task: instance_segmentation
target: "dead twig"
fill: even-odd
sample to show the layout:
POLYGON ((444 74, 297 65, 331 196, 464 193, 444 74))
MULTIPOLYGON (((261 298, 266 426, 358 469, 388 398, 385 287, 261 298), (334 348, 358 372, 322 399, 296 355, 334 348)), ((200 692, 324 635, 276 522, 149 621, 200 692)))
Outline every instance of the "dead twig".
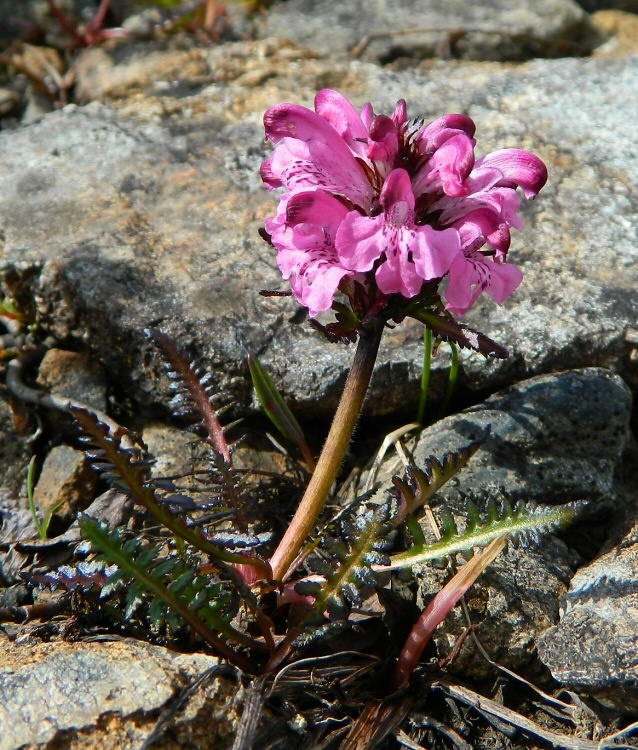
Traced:
POLYGON ((508 37, 526 42, 541 44, 545 45, 549 44, 584 54, 586 50, 583 44, 570 40, 562 39, 553 39, 549 40, 528 33, 512 31, 500 28, 478 27, 432 26, 428 27, 396 29, 374 32, 364 36, 349 52, 349 57, 356 59, 360 57, 373 40, 419 34, 444 34, 451 40, 456 41, 471 34, 480 34, 490 36, 497 35, 503 37, 508 37))
POLYGON ((71 409, 88 410, 107 426, 112 434, 120 437, 122 444, 126 449, 134 447, 127 431, 105 413, 83 403, 67 397, 61 397, 49 392, 34 389, 24 384, 22 380, 22 372, 27 360, 33 356, 33 351, 27 355, 12 360, 7 364, 6 385, 9 390, 18 400, 46 408, 71 413, 71 409))
POLYGON ((524 733, 541 739, 554 747, 564 750, 601 750, 600 743, 581 738, 562 735, 545 728, 528 718, 490 699, 484 697, 465 687, 448 683, 439 682, 432 686, 455 700, 474 709, 492 723, 494 719, 514 727, 524 733))

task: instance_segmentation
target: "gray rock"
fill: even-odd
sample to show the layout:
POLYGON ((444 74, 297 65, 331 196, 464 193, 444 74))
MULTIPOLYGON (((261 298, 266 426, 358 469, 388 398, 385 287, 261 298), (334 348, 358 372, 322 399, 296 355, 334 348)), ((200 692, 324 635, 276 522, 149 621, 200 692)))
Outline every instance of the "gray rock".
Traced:
MULTIPOLYGON (((312 60, 288 46, 280 50, 267 43, 230 45, 214 54, 227 62, 220 79, 195 96, 182 98, 166 93, 115 101, 119 114, 96 104, 55 113, 28 127, 0 134, 0 217, 5 239, 0 270, 6 286, 54 335, 88 348, 138 404, 167 401, 165 383, 158 387, 158 365, 140 331, 150 323, 166 329, 219 373, 220 388, 233 388, 245 407, 250 401, 244 356, 256 351, 298 411, 332 411, 353 353, 345 347, 329 345, 310 329, 293 300, 261 299, 258 289, 286 288, 276 272, 272 252, 257 238, 257 230, 276 203, 260 186, 256 170, 267 153, 259 123, 264 107, 285 99, 309 103, 317 84, 335 84, 338 76, 357 104, 372 99, 378 111, 389 110, 404 95, 412 113, 432 118, 446 111, 467 111, 479 123, 479 152, 514 144, 537 151, 549 164, 550 182, 535 204, 523 207, 527 225, 514 239, 511 259, 521 263, 526 276, 523 286, 501 309, 486 299, 467 316, 468 322, 512 349, 510 360, 485 363, 480 357, 463 356, 463 385, 473 390, 494 389, 533 374, 590 365, 611 366, 634 388, 638 385, 633 328, 638 312, 638 276, 633 163, 638 156, 633 130, 638 104, 625 94, 638 86, 637 59, 540 61, 514 70, 463 64, 438 64, 422 72, 391 73, 369 65, 312 60), (256 86, 254 75, 260 67, 267 77, 256 86)), ((386 335, 368 403, 368 411, 380 414, 415 408, 422 355, 420 326, 407 323, 386 335)), ((435 362, 434 394, 441 393, 447 361, 443 356, 435 362)))
MULTIPOLYGON (((24 489, 28 464, 32 454, 32 450, 27 440, 31 433, 24 433, 17 428, 14 414, 9 404, 0 399, 0 487, 15 496, 19 495, 24 489)), ((19 418, 24 420, 24 429, 27 423, 26 412, 21 412, 19 418)))
POLYGON ((23 569, 28 560, 28 556, 14 547, 17 541, 36 538, 38 533, 31 513, 24 498, 19 498, 5 488, 0 487, 0 587, 14 585, 18 579, 19 572, 23 569))
MULTIPOLYGON (((39 746, 63 739, 65 746, 115 748, 140 747, 153 731, 160 710, 176 698, 179 691, 206 670, 218 665, 218 659, 204 655, 179 655, 161 648, 138 642, 129 642, 32 644, 28 642, 14 644, 0 643, 0 750, 16 750, 27 745, 39 746)), ((171 737, 163 737, 162 748, 174 750, 189 742, 203 750, 221 750, 230 746, 237 722, 237 681, 223 672, 207 681, 192 695, 171 726, 171 737)))
POLYGON ((399 58, 422 58, 442 56, 479 60, 522 60, 534 57, 551 57, 588 54, 598 41, 585 13, 571 0, 540 0, 531 4, 521 0, 493 0, 489 4, 469 3, 459 0, 431 0, 426 4, 412 0, 350 0, 337 6, 329 0, 289 0, 275 5, 263 16, 259 31, 260 37, 277 36, 292 39, 326 55, 344 54, 360 48, 362 59, 383 64, 399 58), (361 43, 370 38, 365 48, 361 43))
MULTIPOLYGON (((624 503, 616 495, 616 473, 629 437, 631 394, 622 381, 608 371, 591 369, 533 378, 496 394, 484 402, 436 424, 422 432, 413 451, 416 466, 423 466, 430 455, 440 458, 477 438, 489 424, 492 432, 487 442, 463 469, 438 493, 432 504, 436 514, 444 506, 462 518, 468 500, 484 509, 488 501, 517 503, 560 504, 570 501, 586 501, 589 512, 612 511, 624 503)), ((494 660, 509 668, 540 672, 535 650, 539 638, 558 621, 560 597, 564 595, 580 556, 568 546, 574 532, 567 528, 561 534, 565 541, 549 536, 500 556, 481 577, 466 598, 473 621, 479 623, 478 637, 494 660)), ((467 624, 457 608, 435 635, 441 653, 448 653, 467 624)), ((420 601, 424 605, 450 577, 429 566, 417 568, 420 601)), ((488 665, 471 646, 465 649, 453 668, 466 675, 484 675, 488 665)))
POLYGON ((106 409, 107 401, 106 385, 104 372, 99 363, 80 353, 55 348, 47 351, 39 366, 37 381, 39 385, 58 396, 65 398, 70 398, 88 405, 95 409, 102 411, 106 409))
POLYGON ((414 452, 415 463, 420 466, 430 454, 437 456, 457 449, 477 438, 489 424, 492 429, 487 445, 476 454, 470 463, 444 490, 445 501, 458 505, 471 490, 471 498, 483 504, 489 499, 557 504, 581 500, 614 507, 614 485, 615 473, 630 434, 629 422, 632 403, 631 393, 621 379, 608 370, 590 369, 532 378, 495 394, 482 403, 440 421, 422 433, 414 452))
MULTIPOLYGON (((636 581, 636 571, 638 564, 638 522, 634 521, 632 528, 613 548, 576 573, 561 601, 560 622, 545 633, 539 643, 539 658, 550 669, 554 678, 570 688, 591 694, 623 711, 638 712, 638 585, 636 581)), ((634 450, 633 459, 635 467, 636 454, 634 450)), ((632 500, 635 506, 635 491, 632 500)))

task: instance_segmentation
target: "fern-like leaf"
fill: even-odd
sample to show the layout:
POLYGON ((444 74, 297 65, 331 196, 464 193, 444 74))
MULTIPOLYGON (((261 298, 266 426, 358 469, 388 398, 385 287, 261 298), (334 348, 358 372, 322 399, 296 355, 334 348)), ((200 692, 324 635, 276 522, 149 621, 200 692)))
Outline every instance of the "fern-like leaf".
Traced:
POLYGON ((571 523, 583 509, 585 503, 577 502, 558 506, 537 506, 531 503, 519 503, 514 509, 506 504, 499 509, 495 503, 491 504, 484 521, 474 509, 469 512, 470 521, 464 532, 458 533, 454 522, 448 521, 444 536, 438 541, 423 548, 414 548, 393 557, 388 565, 375 566, 375 570, 394 570, 404 568, 464 552, 470 552, 477 547, 485 547, 493 540, 506 534, 512 542, 529 543, 544 534, 571 523))
MULTIPOLYGON (((98 522, 85 515, 80 518, 80 525, 83 533, 95 546, 109 563, 117 565, 122 572, 134 580, 135 584, 127 589, 127 613, 129 617, 145 595, 150 595, 163 602, 154 606, 153 613, 157 624, 167 621, 167 609, 177 615, 197 633, 218 653, 243 670, 253 671, 254 667, 247 658, 233 649, 219 634, 242 645, 253 647, 256 643, 244 634, 234 629, 219 611, 222 607, 218 607, 214 600, 219 591, 217 586, 202 578, 195 569, 189 567, 185 559, 161 566, 154 564, 159 552, 157 546, 140 552, 138 540, 133 539, 122 544, 122 534, 118 531, 110 533, 98 522)), ((174 619, 171 623, 174 627, 178 623, 174 619)))
POLYGON ((491 433, 489 424, 480 436, 466 446, 455 451, 445 454, 442 461, 433 456, 428 457, 423 469, 412 466, 408 466, 406 470, 406 479, 395 476, 392 480, 403 501, 398 510, 395 520, 395 524, 402 523, 407 516, 427 504, 435 493, 439 490, 468 463, 471 458, 486 441, 491 433))
POLYGON ((122 437, 127 436, 127 442, 131 442, 131 434, 122 429, 120 434, 113 434, 108 426, 102 422, 90 410, 74 407, 70 408, 91 447, 87 451, 87 455, 93 460, 96 467, 110 483, 126 493, 137 503, 143 506, 159 523, 168 529, 177 537, 189 543, 195 548, 217 561, 258 567, 265 577, 269 577, 270 569, 268 564, 261 559, 229 552, 224 547, 214 544, 201 528, 192 522, 183 514, 175 514, 171 511, 170 503, 163 502, 157 492, 157 488, 150 475, 151 460, 139 447, 123 448, 122 437))
POLYGON ((114 578, 118 575, 119 569, 114 565, 108 565, 98 559, 89 561, 82 561, 73 566, 69 565, 61 565, 55 570, 44 572, 32 572, 24 571, 20 573, 20 577, 27 582, 42 588, 46 587, 52 592, 60 590, 67 592, 78 592, 86 593, 92 590, 100 591, 100 595, 108 586, 112 592, 114 578))
POLYGON ((224 400, 225 394, 216 392, 212 382, 213 374, 204 370, 199 363, 193 360, 166 334, 155 328, 145 329, 145 334, 153 341, 163 354, 167 364, 167 373, 175 394, 171 406, 182 415, 189 415, 194 413, 199 421, 196 426, 205 429, 207 441, 213 449, 222 455, 225 461, 231 462, 232 447, 226 439, 225 432, 231 428, 222 426, 220 418, 230 407, 229 403, 216 407, 213 400, 224 400))
POLYGON ((369 502, 366 494, 363 504, 360 499, 343 510, 326 526, 312 546, 312 555, 305 563, 315 574, 295 583, 294 588, 296 594, 311 600, 310 606, 294 627, 289 630, 283 642, 266 666, 266 671, 274 670, 295 651, 306 647, 318 640, 347 628, 351 608, 360 605, 366 588, 376 587, 377 579, 373 569, 377 565, 386 565, 389 561, 387 554, 394 531, 390 519, 396 508, 395 498, 391 497, 382 503, 369 502))

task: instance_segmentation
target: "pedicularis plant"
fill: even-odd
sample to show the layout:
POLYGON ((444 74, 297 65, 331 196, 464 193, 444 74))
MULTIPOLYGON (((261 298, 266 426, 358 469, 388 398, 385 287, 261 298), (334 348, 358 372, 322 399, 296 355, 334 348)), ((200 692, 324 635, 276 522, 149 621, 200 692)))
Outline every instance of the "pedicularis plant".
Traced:
MULTIPOLYGON (((174 403, 178 412, 193 414, 210 451, 210 468, 201 478, 198 493, 181 485, 178 478, 153 477, 152 460, 130 432, 110 428, 89 410, 75 409, 76 417, 92 445, 89 454, 108 479, 140 505, 169 533, 154 543, 123 529, 111 532, 86 515, 81 522, 85 533, 111 565, 100 573, 102 595, 121 587, 125 592, 127 618, 143 608, 155 631, 178 633, 188 628, 220 655, 250 674, 270 674, 295 659, 319 639, 329 649, 329 634, 349 627, 350 612, 387 583, 388 572, 460 553, 472 557, 453 576, 416 621, 404 646, 394 656, 389 691, 405 687, 431 634, 482 571, 514 536, 518 541, 570 521, 576 507, 469 507, 462 531, 448 521, 438 541, 428 544, 414 519, 446 481, 464 466, 487 436, 421 467, 412 466, 380 497, 365 493, 328 518, 325 510, 362 407, 384 329, 410 317, 422 322, 434 337, 496 357, 508 356, 502 347, 456 320, 485 292, 501 304, 522 282, 521 270, 507 262, 511 227, 520 227, 518 188, 530 199, 544 186, 548 174, 540 158, 519 149, 506 149, 475 158, 475 125, 467 115, 450 114, 428 124, 408 118, 405 101, 399 101, 392 115, 376 115, 369 103, 359 112, 339 93, 325 89, 316 96, 315 111, 293 104, 274 105, 264 116, 266 135, 276 146, 261 170, 267 188, 281 191, 277 213, 266 220, 264 236, 277 251, 277 263, 293 294, 330 342, 357 343, 352 366, 333 422, 316 466, 300 429, 258 361, 249 363, 257 389, 275 421, 302 449, 310 476, 293 517, 280 540, 263 527, 263 505, 298 491, 295 482, 269 484, 257 473, 249 475, 234 466, 235 443, 229 443, 220 419, 222 405, 208 374, 165 335, 154 330, 147 333, 164 354, 176 392, 174 403), (333 312, 332 321, 320 324, 315 317, 333 312)), ((86 569, 75 574, 96 583, 86 569)))

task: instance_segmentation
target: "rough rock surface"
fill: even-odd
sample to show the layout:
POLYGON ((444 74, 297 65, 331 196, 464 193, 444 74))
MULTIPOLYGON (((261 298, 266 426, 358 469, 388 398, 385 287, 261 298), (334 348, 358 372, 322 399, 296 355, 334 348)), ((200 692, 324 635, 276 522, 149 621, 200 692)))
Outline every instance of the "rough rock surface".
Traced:
POLYGON ((75 514, 84 508, 93 496, 97 475, 91 468, 83 452, 66 445, 58 445, 51 449, 44 462, 33 495, 36 509, 41 514, 52 512, 71 521, 75 518, 75 514))
MULTIPOLYGON (((0 644, 0 750, 17 750, 27 745, 45 746, 52 742, 69 750, 100 747, 106 739, 111 747, 140 747, 153 731, 161 711, 176 698, 181 690, 206 670, 220 666, 217 659, 203 655, 179 655, 156 646, 122 640, 97 644, 83 643, 44 644, 36 643, 11 644, 5 641, 0 644)), ((204 750, 228 748, 234 733, 239 708, 237 682, 223 668, 189 697, 177 722, 172 724, 172 738, 163 737, 160 746, 166 750, 176 750, 189 742, 204 750)))
MULTIPOLYGON (((486 444, 456 476, 437 494, 432 507, 451 509, 461 520, 468 500, 483 509, 488 501, 516 503, 559 504, 582 501, 586 506, 582 513, 598 519, 601 535, 590 534, 585 545, 571 529, 564 530, 560 539, 550 537, 499 556, 466 599, 475 622, 480 623, 477 635, 495 662, 516 670, 528 669, 535 658, 538 639, 551 625, 558 623, 559 603, 579 561, 579 553, 593 555, 606 538, 605 531, 621 517, 625 499, 617 494, 617 474, 630 433, 631 393, 621 379, 605 370, 587 369, 532 378, 495 394, 482 403, 432 425, 422 433, 413 449, 416 466, 424 466, 429 456, 440 458, 478 438, 489 424, 492 430, 486 444)), ((436 636, 442 652, 449 652, 466 625, 461 611, 454 611, 436 636)), ((425 602, 442 587, 447 575, 429 565, 418 572, 421 601, 425 602)), ((477 674, 488 667, 471 644, 453 665, 460 673, 477 674)), ((626 661, 638 660, 638 647, 635 642, 626 646, 626 661)), ((600 590, 612 598, 615 592, 599 582, 600 590)), ((622 695, 606 684, 619 703, 622 695)))
POLYGON ((22 434, 20 430, 16 428, 15 417, 9 404, 0 399, 0 434, 2 438, 0 442, 0 486, 17 496, 23 489, 26 477, 27 466, 31 457, 31 449, 26 441, 27 435, 22 434))
POLYGON ((45 354, 38 368, 37 384, 61 397, 74 399, 98 410, 106 410, 107 398, 105 375, 99 363, 80 353, 57 349, 50 349, 45 354))
MULTIPOLYGON (((260 187, 256 169, 267 153, 258 122, 266 105, 286 98, 308 103, 317 85, 336 85, 334 66, 298 53, 293 64, 290 47, 277 54, 266 43, 230 45, 225 50, 229 80, 213 82, 199 94, 183 96, 170 90, 118 102, 119 114, 104 106, 71 107, 14 131, 0 133, 0 212, 4 242, 1 267, 4 282, 25 308, 58 337, 90 348, 131 396, 141 402, 167 400, 158 390, 157 368, 140 330, 151 323, 166 329, 220 372, 220 386, 233 388, 247 403, 246 353, 259 353, 293 403, 327 411, 333 407, 352 353, 345 347, 327 345, 311 330, 293 301, 258 297, 260 288, 281 288, 272 255, 256 234, 265 216, 274 211, 275 200, 260 187), (255 70, 255 54, 270 79, 242 84, 241 71, 255 70)), ((496 388, 534 373, 590 365, 609 366, 635 387, 638 381, 633 328, 638 308, 638 273, 634 162, 638 156, 633 130, 638 104, 625 94, 638 86, 638 59, 538 61, 516 69, 487 69, 478 64, 434 64, 425 72, 391 72, 363 63, 348 63, 341 88, 359 103, 372 99, 379 110, 388 110, 404 95, 412 113, 433 117, 450 110, 466 111, 478 121, 480 151, 514 144, 535 150, 548 162, 551 180, 535 204, 524 206, 525 229, 514 238, 512 257, 527 275, 522 287, 502 309, 486 299, 466 317, 468 322, 512 349, 509 360, 485 363, 480 357, 464 357, 464 385, 472 389, 496 388)), ((410 409, 416 398, 421 358, 420 330, 407 323, 386 336, 368 404, 371 413, 410 409)), ((441 388, 446 359, 435 362, 434 390, 441 388)))
POLYGON ((531 4, 523 0, 493 0, 488 4, 468 3, 463 0, 432 0, 425 4, 411 0, 356 0, 344 3, 335 11, 335 5, 329 0, 289 0, 275 5, 263 18, 259 34, 266 37, 279 36, 295 40, 325 55, 352 53, 369 36, 369 43, 361 48, 361 58, 371 62, 386 64, 400 58, 422 58, 442 55, 467 59, 490 60, 523 60, 532 57, 552 57, 588 54, 599 40, 582 9, 573 0, 538 0, 531 4))
MULTIPOLYGON (((245 356, 257 352, 301 417, 327 416, 338 398, 352 351, 325 343, 309 326, 293 300, 259 298, 258 289, 284 289, 270 250, 256 234, 276 202, 260 185, 258 167, 271 148, 263 142, 261 118, 266 107, 284 100, 310 105, 317 89, 328 86, 386 113, 403 96, 412 115, 430 119, 455 110, 477 120, 478 154, 513 145, 535 151, 547 162, 551 179, 536 203, 524 205, 525 229, 514 236, 511 258, 525 271, 525 283, 502 309, 485 299, 466 320, 512 350, 508 361, 489 361, 463 354, 460 398, 477 405, 426 430, 416 449, 417 463, 465 443, 490 421, 493 437, 441 496, 460 511, 463 498, 526 500, 555 503, 585 499, 592 514, 571 529, 528 550, 514 550, 498 559, 467 598, 480 638, 494 658, 540 681, 548 670, 562 684, 636 712, 636 499, 620 481, 636 463, 619 466, 629 430, 630 390, 638 390, 637 138, 638 34, 635 16, 607 10, 589 16, 568 0, 479 4, 435 1, 415 15, 416 2, 393 2, 350 0, 335 12, 334 4, 319 0, 304 18, 305 0, 273 4, 256 23, 261 40, 207 46, 192 37, 98 45, 79 54, 74 62, 76 104, 29 121, 42 102, 32 90, 26 111, 15 104, 28 84, 0 90, 0 115, 12 124, 21 110, 23 124, 0 132, 0 283, 30 319, 75 353, 52 352, 39 372, 44 387, 71 386, 68 395, 133 414, 160 459, 156 472, 181 472, 188 461, 173 428, 148 424, 171 397, 157 357, 141 330, 148 325, 161 326, 218 373, 219 387, 234 391, 244 412, 252 408, 245 356), (105 379, 83 380, 87 362, 104 366, 105 379), (368 33, 372 35, 356 60, 345 54, 368 33), (531 56, 556 57, 573 56, 511 64, 531 56), (418 26, 446 29, 423 35, 418 26), (514 384, 484 401, 486 393, 514 384)), ((15 625, 6 628, 18 641, 0 645, 0 750, 37 743, 66 748, 139 747, 181 686, 215 661, 208 657, 179 657, 139 643, 40 644, 15 625)), ((16 548, 15 541, 37 536, 21 487, 31 448, 20 435, 8 406, 0 402, 0 579, 13 585, 27 561, 58 542, 16 548)), ((367 407, 372 416, 415 414, 422 353, 420 327, 408 323, 386 333, 367 407)), ((162 749, 230 747, 237 685, 222 678, 195 692, 171 736, 157 739, 162 749)), ((107 493, 93 503, 96 516, 120 525, 128 513, 124 496, 107 493)), ((449 361, 444 346, 434 364, 432 402, 444 389, 449 361)), ((448 651, 465 624, 455 613, 437 637, 441 651, 448 651)), ((421 600, 439 589, 443 576, 426 568, 419 572, 421 600)), ((477 677, 485 667, 467 647, 455 667, 477 677)), ((17 4, 0 0, 0 40, 4 38, 17 4)), ((2 588, 1 607, 23 604, 26 589, 2 588)), ((586 11, 611 6, 635 12, 637 3, 581 1, 586 11)), ((19 5, 30 12, 42 3, 29 0, 19 5)), ((382 436, 387 421, 377 420, 373 426, 382 436)), ((77 542, 77 523, 65 533, 77 542)), ((92 4, 77 0, 75 10, 92 4)))
MULTIPOLYGON (((559 682, 573 689, 586 692, 629 712, 638 712, 638 695, 636 690, 638 655, 638 586, 636 580, 638 565, 638 524, 634 523, 630 529, 613 548, 576 573, 561 601, 561 621, 542 636, 539 643, 539 657, 559 682)), ((634 450, 633 458, 635 466, 636 454, 634 450)), ((631 498, 635 504, 635 491, 631 498)))

